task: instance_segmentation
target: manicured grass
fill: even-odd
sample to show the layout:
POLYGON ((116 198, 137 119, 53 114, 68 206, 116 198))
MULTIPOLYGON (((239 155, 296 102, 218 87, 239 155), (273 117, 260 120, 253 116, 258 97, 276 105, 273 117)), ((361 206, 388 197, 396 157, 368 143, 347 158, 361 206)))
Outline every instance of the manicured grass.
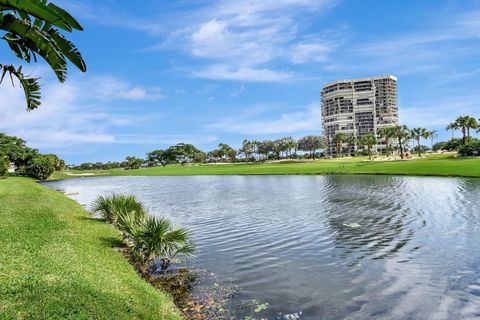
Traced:
MULTIPOLYGON (((369 161, 365 158, 350 158, 326 160, 307 161, 298 163, 290 162, 284 162, 252 164, 241 163, 237 164, 199 165, 171 165, 164 167, 145 168, 134 170, 115 169, 111 170, 78 171, 72 173, 81 174, 87 172, 97 175, 129 176, 133 175, 142 176, 165 175, 232 175, 293 174, 328 174, 332 173, 351 174, 381 174, 404 175, 447 176, 457 176, 480 177, 480 158, 457 159, 451 153, 441 155, 432 155, 422 159, 390 161, 369 161)), ((51 178, 55 179, 76 177, 60 171, 51 178)))
POLYGON ((122 254, 111 247, 118 242, 118 234, 110 225, 90 218, 89 214, 79 205, 59 192, 51 190, 36 183, 32 179, 11 177, 0 181, 0 319, 181 319, 180 313, 173 304, 170 297, 154 288, 142 279, 122 254))

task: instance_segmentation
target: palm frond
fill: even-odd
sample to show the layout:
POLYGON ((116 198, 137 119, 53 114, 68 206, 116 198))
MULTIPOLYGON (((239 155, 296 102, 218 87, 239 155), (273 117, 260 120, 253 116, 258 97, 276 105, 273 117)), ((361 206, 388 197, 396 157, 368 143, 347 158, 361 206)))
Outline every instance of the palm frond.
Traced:
POLYGON ((16 68, 12 65, 6 65, 0 64, 0 71, 1 73, 0 84, 2 83, 6 74, 9 74, 13 84, 13 76, 15 76, 19 81, 22 88, 23 88, 26 99, 27 105, 27 110, 30 111, 35 109, 42 103, 40 102, 41 96, 41 88, 37 78, 28 77, 24 75, 22 71, 22 67, 16 68))
POLYGON ((14 10, 18 12, 23 12, 33 16, 51 24, 62 29, 70 32, 74 29, 82 31, 83 29, 76 19, 72 17, 69 13, 52 3, 48 3, 44 0, 0 0, 0 11, 14 10))

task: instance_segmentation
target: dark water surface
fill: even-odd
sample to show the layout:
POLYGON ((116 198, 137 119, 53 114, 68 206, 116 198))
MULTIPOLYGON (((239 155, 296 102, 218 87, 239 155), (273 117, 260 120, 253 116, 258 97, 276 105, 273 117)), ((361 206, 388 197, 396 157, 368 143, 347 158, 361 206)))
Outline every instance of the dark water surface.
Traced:
POLYGON ((301 319, 467 319, 480 317, 480 179, 339 175, 335 176, 201 176, 179 177, 112 177, 73 179, 44 183, 50 187, 74 194, 70 196, 83 204, 88 204, 100 194, 123 193, 136 195, 153 214, 167 217, 190 229, 198 246, 197 259, 193 264, 232 281, 242 289, 236 302, 253 299, 270 303, 265 315, 274 320, 280 313, 303 311, 301 319))

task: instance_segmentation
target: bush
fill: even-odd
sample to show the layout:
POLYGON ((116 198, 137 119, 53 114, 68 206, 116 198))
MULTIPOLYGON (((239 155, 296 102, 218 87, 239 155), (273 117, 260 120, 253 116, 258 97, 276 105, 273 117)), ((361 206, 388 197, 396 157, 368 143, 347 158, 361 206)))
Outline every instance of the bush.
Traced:
POLYGON ((433 145, 432 149, 433 151, 446 150, 447 142, 445 141, 441 141, 443 142, 438 142, 433 145))
POLYGON ((463 143, 462 139, 456 138, 455 138, 446 142, 445 147, 444 145, 444 150, 451 151, 457 151, 459 148, 463 143))
POLYGON ((146 271, 149 267, 153 267, 155 261, 161 261, 161 270, 166 270, 175 259, 180 255, 186 258, 192 258, 195 247, 191 241, 189 232, 185 229, 176 226, 168 220, 148 215, 143 206, 134 196, 114 195, 110 196, 97 198, 92 205, 94 210, 100 212, 107 221, 113 222, 116 228, 122 233, 124 242, 127 246, 130 256, 134 262, 138 263, 142 272, 146 271))
POLYGON ((476 139, 471 139, 470 141, 466 141, 465 144, 461 145, 458 150, 458 153, 462 156, 480 156, 480 140, 476 139))
POLYGON ((27 168, 27 174, 32 177, 41 180, 45 180, 49 177, 54 173, 55 169, 51 162, 43 156, 38 156, 40 157, 36 157, 29 161, 27 168))
POLYGON ((6 176, 8 174, 9 162, 5 157, 0 156, 0 178, 2 178, 6 176))
POLYGON ((115 223, 117 219, 117 213, 125 211, 129 213, 131 212, 135 212, 140 215, 145 215, 145 210, 143 206, 134 196, 130 195, 114 195, 108 196, 100 196, 92 203, 92 207, 93 211, 98 212, 103 218, 106 222, 111 223, 115 223))

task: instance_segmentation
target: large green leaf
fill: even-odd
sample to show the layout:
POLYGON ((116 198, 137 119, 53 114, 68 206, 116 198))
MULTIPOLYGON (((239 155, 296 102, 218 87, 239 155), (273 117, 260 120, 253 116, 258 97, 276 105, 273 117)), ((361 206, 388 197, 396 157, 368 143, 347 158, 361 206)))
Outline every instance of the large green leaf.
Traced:
POLYGON ((0 28, 8 31, 13 34, 19 37, 14 41, 3 38, 8 41, 6 42, 12 43, 12 42, 29 49, 39 54, 47 61, 54 71, 59 81, 64 82, 66 78, 67 68, 67 63, 65 59, 57 50, 56 44, 49 35, 43 32, 36 26, 18 19, 12 14, 2 15, 0 12, 0 28))
POLYGON ((0 0, 0 11, 5 10, 15 10, 18 12, 24 12, 29 14, 53 25, 68 31, 70 32, 74 29, 83 30, 82 26, 67 12, 61 8, 52 3, 46 4, 46 0, 0 0))
POLYGON ((17 69, 11 65, 4 65, 0 64, 0 71, 2 74, 0 78, 0 85, 8 72, 13 83, 13 76, 15 76, 19 81, 24 91, 26 99, 27 105, 27 109, 30 111, 37 108, 41 103, 41 89, 37 78, 28 77, 24 76, 21 66, 17 69))

